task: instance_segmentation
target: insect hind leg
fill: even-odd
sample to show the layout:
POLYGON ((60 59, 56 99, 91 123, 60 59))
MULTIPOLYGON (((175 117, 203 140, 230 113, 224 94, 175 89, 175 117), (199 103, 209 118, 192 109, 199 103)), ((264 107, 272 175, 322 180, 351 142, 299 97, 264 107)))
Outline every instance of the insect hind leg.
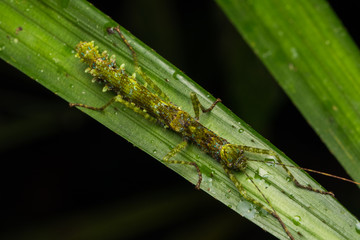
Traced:
POLYGON ((275 218, 276 218, 281 225, 283 229, 286 233, 290 239, 294 240, 294 238, 290 232, 289 231, 285 224, 275 210, 270 202, 248 174, 245 172, 243 172, 248 178, 255 187, 262 197, 266 202, 270 208, 265 207, 263 204, 248 195, 246 191, 238 180, 232 172, 232 170, 227 167, 222 161, 221 164, 223 167, 230 180, 232 181, 242 197, 249 202, 260 207, 270 214, 275 218))
POLYGON ((162 161, 166 163, 176 164, 191 165, 195 167, 198 175, 198 181, 195 187, 197 188, 195 189, 200 189, 200 185, 202 180, 202 175, 199 166, 194 162, 190 162, 179 160, 169 160, 173 157, 179 152, 187 146, 187 141, 183 141, 174 148, 164 157, 162 161))

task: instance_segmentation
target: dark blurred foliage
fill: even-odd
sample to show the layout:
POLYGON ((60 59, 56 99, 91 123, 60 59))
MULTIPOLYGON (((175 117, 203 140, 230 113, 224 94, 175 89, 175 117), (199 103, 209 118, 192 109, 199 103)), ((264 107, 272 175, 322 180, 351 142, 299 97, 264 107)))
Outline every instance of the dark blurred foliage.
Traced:
MULTIPOLYGON (((202 191, 196 191, 192 185, 126 141, 76 109, 70 109, 66 102, 17 70, 1 61, 2 83, 0 90, 0 118, 1 194, 1 234, 7 239, 138 239, 154 237, 158 239, 218 239, 238 239, 250 236, 254 239, 270 239, 271 236, 202 191)), ((138 0, 134 1, 90 1, 98 8, 107 14, 184 72, 216 97, 221 97, 223 103, 281 150, 302 166, 346 176, 344 171, 300 114, 214 2, 202 0, 193 1, 138 0)), ((335 192, 338 199, 352 212, 359 215, 360 211, 357 202, 359 195, 358 188, 349 184, 322 177, 314 176, 322 185, 335 192)), ((356 42, 360 40, 357 10, 347 2, 329 1, 356 42)))

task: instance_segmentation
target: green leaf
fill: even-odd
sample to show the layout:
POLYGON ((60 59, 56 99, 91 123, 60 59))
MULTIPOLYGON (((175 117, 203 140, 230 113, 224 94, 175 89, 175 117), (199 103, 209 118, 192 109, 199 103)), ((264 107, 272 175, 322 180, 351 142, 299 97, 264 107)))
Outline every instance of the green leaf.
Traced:
MULTIPOLYGON (((0 57, 67 101, 95 106, 102 106, 114 95, 101 92, 102 86, 91 83, 91 76, 83 71, 87 67, 74 57, 74 47, 80 41, 89 41, 94 40, 101 50, 107 50, 111 54, 116 54, 118 64, 125 63, 129 72, 133 72, 133 64, 130 52, 117 35, 108 35, 106 28, 119 25, 85 1, 32 1, 19 2, 15 1, 0 1, 0 42, 0 57)), ((357 220, 333 198, 299 189, 287 180, 287 176, 282 168, 259 163, 249 163, 249 174, 272 204, 295 238, 302 236, 307 239, 356 239, 359 235, 356 231, 357 220)), ((277 237, 284 239, 288 238, 277 220, 241 197, 231 181, 227 178, 220 164, 192 145, 176 156, 176 160, 194 161, 200 166, 204 179, 201 185, 202 189, 237 212, 249 219, 277 237)), ((160 160, 175 146, 181 142, 181 137, 157 124, 153 124, 131 110, 119 104, 115 104, 103 113, 80 109, 155 158, 160 160)), ((122 28, 123 33, 138 54, 140 65, 150 77, 170 98, 172 102, 189 112, 193 112, 189 92, 196 92, 204 106, 209 105, 216 99, 191 80, 184 74, 122 28)), ((242 144, 276 151, 284 163, 291 164, 290 160, 220 103, 210 114, 202 114, 199 121, 234 144, 242 144)), ((196 171, 191 167, 179 165, 169 165, 169 167, 193 183, 197 181, 196 171)), ((266 205, 265 201, 257 190, 241 173, 236 173, 237 177, 243 184, 249 195, 266 205)), ((306 174, 298 170, 292 170, 293 174, 301 183, 310 184, 314 187, 322 188, 306 174)), ((262 160, 263 156, 254 156, 255 159, 262 160)), ((129 169, 121 169, 125 172, 129 169)))
POLYGON ((289 1, 285 0, 256 1, 216 0, 253 50, 266 66, 319 136, 355 181, 360 181, 360 150, 359 146, 360 140, 360 69, 358 64, 360 60, 359 50, 354 43, 344 27, 338 19, 327 2, 322 0, 289 1))

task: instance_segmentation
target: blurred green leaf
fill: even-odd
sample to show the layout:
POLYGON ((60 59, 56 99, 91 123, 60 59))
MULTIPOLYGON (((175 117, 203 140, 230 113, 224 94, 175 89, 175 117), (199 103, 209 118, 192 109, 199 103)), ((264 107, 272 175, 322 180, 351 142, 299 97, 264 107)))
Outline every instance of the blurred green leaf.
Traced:
POLYGON ((326 1, 320 0, 291 1, 281 0, 237 1, 233 0, 216 0, 250 46, 267 67, 272 74, 327 146, 340 162, 355 181, 360 181, 360 97, 359 93, 360 89, 360 55, 357 47, 326 1))

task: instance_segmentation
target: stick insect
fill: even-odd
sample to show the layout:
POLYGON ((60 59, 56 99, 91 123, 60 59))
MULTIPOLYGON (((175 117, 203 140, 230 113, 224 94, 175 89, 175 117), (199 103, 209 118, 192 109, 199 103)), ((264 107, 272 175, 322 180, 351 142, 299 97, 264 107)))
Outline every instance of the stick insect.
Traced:
POLYGON ((269 156, 275 159, 277 165, 281 165, 294 184, 298 187, 321 194, 333 196, 333 193, 313 188, 308 185, 304 185, 297 181, 286 165, 282 163, 280 157, 273 151, 249 146, 232 144, 227 140, 204 126, 198 121, 200 116, 200 110, 204 113, 211 112, 221 100, 217 99, 212 105, 207 108, 201 104, 195 92, 190 94, 194 112, 194 117, 173 104, 164 92, 143 72, 139 66, 135 51, 121 32, 118 26, 107 30, 110 34, 117 33, 131 52, 136 70, 135 72, 141 76, 145 81, 147 86, 140 84, 137 79, 136 74, 128 75, 123 64, 118 67, 114 56, 109 57, 106 51, 100 53, 97 46, 92 42, 80 42, 76 47, 76 56, 89 66, 86 71, 94 77, 93 81, 105 84, 103 91, 114 91, 117 95, 103 106, 99 107, 90 106, 80 103, 70 103, 70 106, 75 106, 90 109, 97 111, 103 111, 114 102, 119 102, 147 119, 156 121, 165 127, 181 135, 183 141, 165 155, 162 161, 168 164, 177 164, 190 165, 197 171, 198 177, 196 188, 199 189, 202 179, 202 174, 198 165, 194 162, 181 161, 175 159, 176 155, 180 152, 190 143, 192 143, 220 163, 228 177, 234 184, 241 196, 251 203, 263 209, 276 219, 290 239, 295 239, 268 199, 262 192, 246 171, 249 159, 244 153, 251 153, 263 156, 269 156), (246 175, 268 205, 266 206, 248 195, 242 185, 234 175, 234 171, 239 171, 246 175))

